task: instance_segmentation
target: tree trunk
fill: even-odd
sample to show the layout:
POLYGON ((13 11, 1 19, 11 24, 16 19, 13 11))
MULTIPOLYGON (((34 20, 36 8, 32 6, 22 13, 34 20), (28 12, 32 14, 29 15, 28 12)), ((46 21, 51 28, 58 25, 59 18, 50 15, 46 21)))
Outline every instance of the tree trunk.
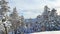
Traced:
POLYGON ((17 34, 17 29, 15 29, 14 32, 14 34, 17 34))

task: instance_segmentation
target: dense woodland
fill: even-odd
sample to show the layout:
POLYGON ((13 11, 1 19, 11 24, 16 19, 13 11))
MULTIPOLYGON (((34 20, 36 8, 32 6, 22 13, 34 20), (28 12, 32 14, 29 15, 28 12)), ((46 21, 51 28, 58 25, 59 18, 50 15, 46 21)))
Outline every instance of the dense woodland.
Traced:
POLYGON ((55 31, 60 30, 60 15, 57 14, 57 10, 54 8, 53 7, 51 11, 49 7, 48 9, 48 6, 44 6, 44 10, 42 14, 37 16, 35 19, 30 19, 32 18, 28 19, 25 19, 24 16, 19 16, 16 8, 17 7, 13 8, 13 12, 12 13, 10 9, 9 11, 10 7, 8 6, 8 2, 4 1, 6 0, 1 0, 0 3, 0 34, 24 34, 36 32, 49 31, 55 31), (9 13, 11 14, 8 14, 9 13))

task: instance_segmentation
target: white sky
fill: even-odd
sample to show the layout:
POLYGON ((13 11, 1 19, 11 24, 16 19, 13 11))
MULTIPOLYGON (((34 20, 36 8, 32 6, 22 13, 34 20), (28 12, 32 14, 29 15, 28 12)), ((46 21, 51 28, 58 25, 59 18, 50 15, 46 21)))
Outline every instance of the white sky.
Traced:
POLYGON ((11 8, 11 11, 13 7, 14 9, 15 5, 20 16, 21 15, 22 15, 26 18, 34 18, 38 15, 42 13, 43 11, 44 6, 46 5, 50 8, 52 9, 53 8, 57 9, 58 15, 60 12, 60 0, 8 0, 9 2, 9 4, 11 8))

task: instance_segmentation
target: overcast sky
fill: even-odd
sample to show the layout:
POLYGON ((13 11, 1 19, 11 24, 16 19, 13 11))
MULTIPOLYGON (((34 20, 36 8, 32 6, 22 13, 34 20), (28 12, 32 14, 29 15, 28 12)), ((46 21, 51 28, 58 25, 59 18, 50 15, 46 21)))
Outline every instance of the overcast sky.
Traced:
POLYGON ((54 8, 57 9, 58 13, 60 12, 59 8, 60 10, 60 0, 7 0, 9 1, 9 5, 11 8, 12 11, 12 8, 16 7, 19 14, 19 15, 23 15, 25 19, 26 18, 34 18, 38 15, 42 13, 43 11, 44 6, 47 5, 50 9, 54 8))

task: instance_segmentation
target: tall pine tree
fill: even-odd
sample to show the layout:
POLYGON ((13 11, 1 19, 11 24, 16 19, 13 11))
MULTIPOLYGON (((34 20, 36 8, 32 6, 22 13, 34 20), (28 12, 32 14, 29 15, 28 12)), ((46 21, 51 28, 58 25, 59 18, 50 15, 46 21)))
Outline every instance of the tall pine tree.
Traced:
POLYGON ((7 0, 1 0, 0 3, 0 15, 5 18, 2 18, 2 22, 3 24, 5 29, 5 34, 7 34, 7 27, 5 23, 4 24, 3 22, 7 21, 7 17, 5 16, 7 16, 7 12, 9 12, 8 2, 5 1, 7 0))

